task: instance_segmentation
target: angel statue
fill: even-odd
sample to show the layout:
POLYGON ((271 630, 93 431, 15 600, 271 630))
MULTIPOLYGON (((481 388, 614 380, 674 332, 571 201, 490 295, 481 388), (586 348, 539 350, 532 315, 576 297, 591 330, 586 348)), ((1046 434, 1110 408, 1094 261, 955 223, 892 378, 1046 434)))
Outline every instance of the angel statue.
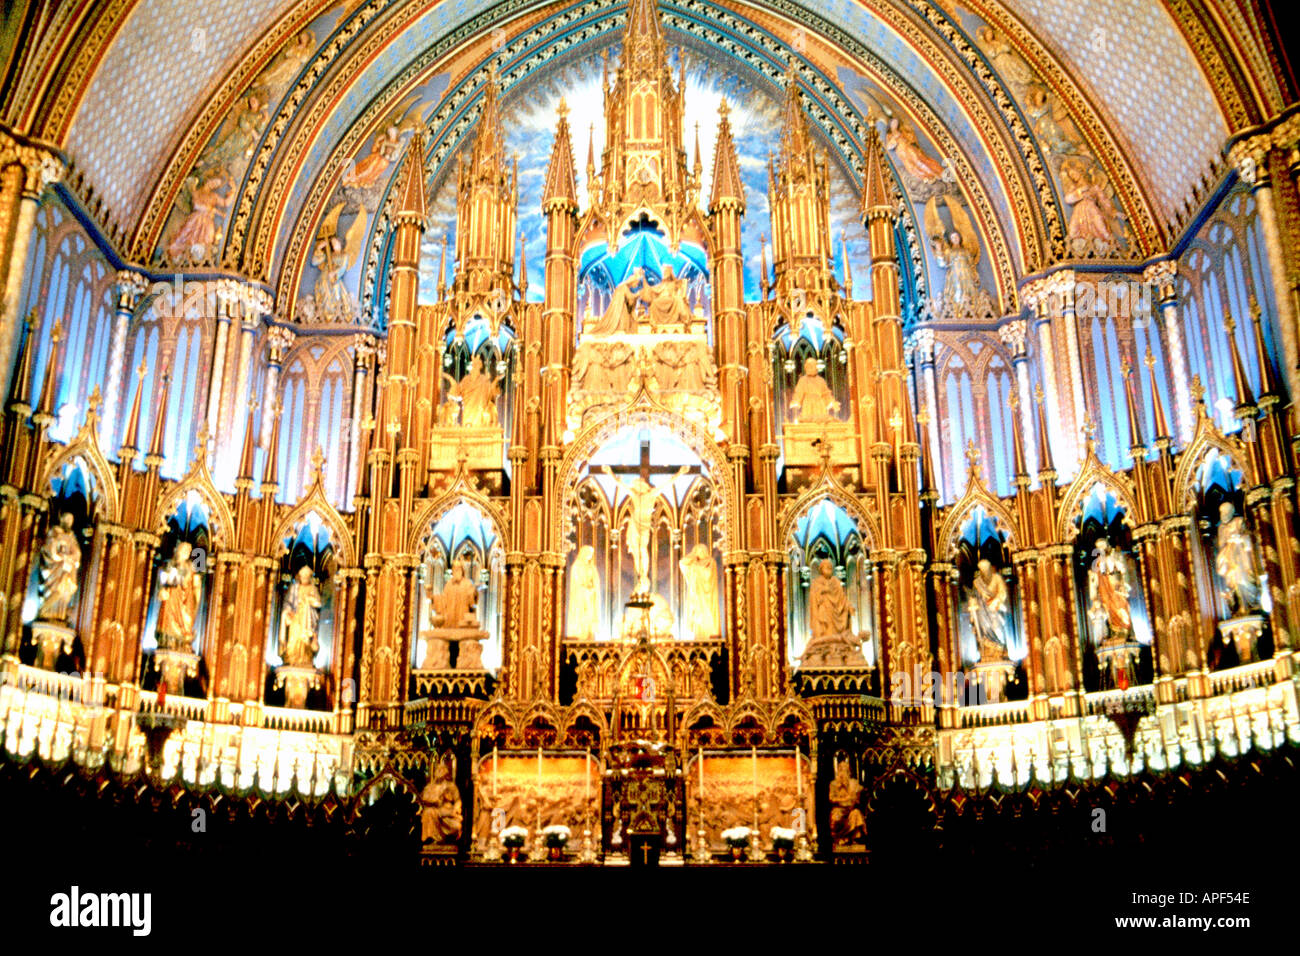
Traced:
POLYGON ((357 159, 354 165, 345 172, 341 181, 341 188, 350 194, 358 194, 356 201, 374 200, 368 195, 383 182, 384 175, 401 153, 403 134, 419 128, 422 123, 422 95, 416 92, 402 101, 382 121, 367 154, 357 159))
POLYGON ((342 278, 356 263, 363 243, 367 217, 366 209, 363 205, 344 236, 339 236, 338 220, 345 204, 341 202, 335 205, 326 216, 318 232, 311 262, 319 271, 313 295, 315 322, 349 323, 355 318, 359 307, 342 278))
POLYGON ((1092 252, 1105 253, 1115 245, 1118 229, 1113 216, 1113 189, 1097 166, 1081 160, 1063 163, 1061 171, 1065 187, 1063 197, 1065 202, 1072 205, 1067 230, 1067 235, 1075 254, 1085 254, 1092 252))
POLYGON ((952 229, 945 227, 939 215, 937 198, 930 200, 925 207, 925 218, 927 233, 930 237, 935 258, 946 270, 942 299, 942 307, 946 317, 973 318, 992 309, 987 294, 981 289, 977 269, 980 256, 980 247, 976 232, 965 209, 959 202, 943 197, 952 222, 952 229))
POLYGON ((184 217, 165 247, 167 259, 173 265, 199 264, 207 260, 222 237, 222 231, 217 222, 217 217, 234 202, 234 189, 228 173, 223 169, 217 169, 213 174, 203 177, 193 175, 187 179, 187 186, 177 204, 177 208, 184 217))

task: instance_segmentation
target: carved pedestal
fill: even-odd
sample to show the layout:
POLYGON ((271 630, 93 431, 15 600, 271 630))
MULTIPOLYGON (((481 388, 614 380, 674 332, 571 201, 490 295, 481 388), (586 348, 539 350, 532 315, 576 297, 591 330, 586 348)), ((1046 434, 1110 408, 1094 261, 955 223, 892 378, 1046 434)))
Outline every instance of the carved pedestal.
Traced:
POLYGON ((470 628, 433 628, 422 633, 422 637, 426 642, 426 653, 420 669, 426 671, 451 669, 450 650, 452 642, 459 645, 455 670, 483 671, 482 659, 482 642, 488 639, 490 635, 482 629, 470 628))
POLYGON ((856 456, 856 441, 852 425, 846 422, 828 422, 803 424, 791 423, 782 426, 784 461, 787 466, 815 466, 820 464, 823 451, 828 445, 832 464, 853 462, 856 456), (814 446, 814 442, 825 443, 814 446))
POLYGON ((31 626, 33 640, 38 649, 36 666, 53 671, 61 654, 71 653, 76 631, 65 624, 45 621, 36 621, 31 626))
POLYGON ((1236 618, 1219 623, 1219 632, 1224 643, 1231 643, 1235 646, 1239 664, 1245 664, 1257 658, 1257 642, 1262 634, 1266 620, 1263 615, 1255 614, 1236 618))
POLYGON ((197 655, 189 651, 158 648, 155 653, 154 666, 161 676, 161 681, 169 694, 183 695, 185 678, 197 676, 199 659, 197 655))
POLYGON ((279 689, 283 687, 285 691, 285 706, 294 709, 304 709, 309 691, 321 687, 321 673, 315 668, 283 665, 276 668, 274 688, 279 689))
POLYGON ((504 460, 504 444, 503 429, 499 426, 444 426, 430 429, 430 459, 434 466, 445 467, 453 465, 464 455, 467 466, 470 470, 489 470, 502 468, 504 460))

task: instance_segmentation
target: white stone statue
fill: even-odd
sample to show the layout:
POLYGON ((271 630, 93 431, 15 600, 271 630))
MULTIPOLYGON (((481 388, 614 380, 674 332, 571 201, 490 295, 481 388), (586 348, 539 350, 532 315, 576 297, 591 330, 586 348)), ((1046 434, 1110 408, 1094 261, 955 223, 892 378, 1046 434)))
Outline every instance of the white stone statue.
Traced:
POLYGON ((647 305, 649 323, 652 331, 659 332, 674 329, 689 331, 692 315, 687 299, 686 280, 676 278, 672 265, 664 265, 662 280, 654 286, 646 285, 640 290, 639 299, 647 305))
POLYGON ((452 564, 452 572, 441 592, 430 596, 431 611, 430 616, 431 628, 423 633, 427 646, 426 655, 420 669, 433 670, 447 669, 450 665, 450 643, 458 643, 456 670, 481 670, 482 641, 490 636, 482 628, 477 614, 478 590, 467 575, 465 562, 457 561, 452 564))
POLYGON ((637 267, 629 277, 615 288, 608 307, 599 319, 592 322, 583 329, 583 334, 600 336, 621 333, 633 333, 637 332, 635 310, 642 290, 634 291, 635 287, 644 284, 644 271, 637 267))
POLYGON ((1223 502, 1220 506, 1220 515, 1216 538, 1216 568, 1224 586, 1224 595, 1233 616, 1239 616, 1259 610, 1261 590, 1259 577, 1255 573, 1252 538, 1244 517, 1236 514, 1232 502, 1223 502))
POLYGON ((801 666, 853 666, 865 664, 859 640, 852 630, 853 611, 843 585, 835 575, 831 561, 823 558, 818 567, 818 574, 812 580, 809 591, 808 608, 810 638, 800 659, 801 666))
POLYGON ((679 565, 686 586, 685 605, 685 625, 687 633, 696 640, 709 640, 718 637, 721 632, 718 605, 718 594, 716 566, 711 550, 703 543, 695 545, 687 555, 680 560, 679 565))
POLYGON ((78 575, 82 557, 80 545, 73 530, 74 516, 65 511, 48 531, 39 553, 39 592, 40 602, 37 614, 37 620, 71 624, 72 606, 79 588, 78 575))
MULTIPOLYGON (((632 558, 637 579, 636 594, 645 595, 650 591, 649 567, 650 542, 653 535, 653 517, 655 504, 664 493, 640 477, 629 483, 620 480, 607 465, 602 471, 630 496, 631 504, 624 522, 624 537, 628 553, 632 558)), ((688 473, 689 468, 685 465, 674 475, 674 480, 688 473)))
POLYGON ((467 579, 464 562, 457 561, 453 564, 451 577, 444 586, 442 591, 432 596, 433 614, 433 621, 436 626, 448 628, 477 628, 479 624, 477 613, 478 592, 476 587, 467 579))
POLYGON ((801 424, 808 423, 821 423, 835 421, 833 413, 839 410, 840 406, 824 378, 818 372, 816 359, 809 357, 804 364, 804 371, 797 383, 790 401, 790 410, 796 414, 796 421, 801 424))
POLYGON ((595 559, 594 548, 590 545, 583 545, 579 549, 570 573, 567 607, 567 625, 566 632, 569 639, 578 640, 594 640, 596 636, 599 609, 600 581, 595 559))
POLYGON ((498 424, 496 402, 499 391, 497 382, 484 372, 483 362, 481 356, 474 356, 470 371, 450 389, 449 396, 460 400, 461 406, 460 425, 468 427, 492 427, 498 424))
POLYGON ((980 559, 967 601, 967 611, 979 650, 979 659, 984 662, 1007 660, 1007 637, 1010 619, 1010 598, 1006 583, 999 572, 988 559, 980 559))
POLYGON ((322 603, 321 595, 315 578, 310 567, 304 564, 299 570, 286 595, 282 616, 278 652, 285 665, 292 667, 313 668, 315 656, 319 649, 318 634, 319 613, 322 603))
POLYGON ((176 544, 172 558, 159 573, 160 596, 156 632, 159 648, 166 650, 192 651, 196 635, 195 627, 201 592, 201 580, 191 562, 192 545, 182 540, 176 544))

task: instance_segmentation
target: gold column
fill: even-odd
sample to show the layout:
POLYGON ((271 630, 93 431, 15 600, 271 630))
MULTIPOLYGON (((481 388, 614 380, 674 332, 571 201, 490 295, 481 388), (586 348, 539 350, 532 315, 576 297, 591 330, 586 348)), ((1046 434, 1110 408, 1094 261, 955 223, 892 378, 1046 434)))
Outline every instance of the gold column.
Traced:
POLYGON ((20 136, 0 126, 0 266, 4 271, 3 297, 0 301, 0 396, 7 396, 18 343, 20 325, 18 315, 28 248, 42 194, 49 185, 59 180, 65 172, 64 161, 54 148, 20 136))
POLYGON ((1176 287, 1177 263, 1172 260, 1164 260, 1147 267, 1143 272, 1142 281, 1154 287, 1157 297, 1157 306, 1163 325, 1163 343, 1165 364, 1171 376, 1172 394, 1179 441, 1185 444, 1191 440, 1195 421, 1191 403, 1190 367, 1180 320, 1176 287))
POLYGON ((1262 134, 1237 142, 1229 150, 1228 159, 1236 167, 1240 180, 1249 185, 1256 200, 1273 289, 1283 354, 1283 373, 1288 393, 1293 402, 1300 393, 1300 345, 1298 341, 1296 306, 1280 230, 1276 199, 1269 170, 1269 159, 1274 143, 1274 135, 1262 134))

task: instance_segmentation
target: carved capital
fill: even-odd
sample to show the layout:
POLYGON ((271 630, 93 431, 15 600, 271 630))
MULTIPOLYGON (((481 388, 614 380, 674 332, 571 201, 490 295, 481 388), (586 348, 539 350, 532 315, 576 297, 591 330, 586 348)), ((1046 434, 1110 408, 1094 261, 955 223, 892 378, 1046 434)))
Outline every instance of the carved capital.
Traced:
POLYGON ((134 312, 147 288, 147 281, 145 276, 132 270, 118 270, 115 276, 115 288, 117 299, 117 310, 124 312, 134 312))
POLYGON ((999 338, 1011 351, 1013 357, 1025 356, 1028 331, 1028 323, 1021 319, 1014 319, 1003 324, 998 330, 999 338))
POLYGON ((293 331, 284 326, 274 325, 267 330, 267 343, 271 361, 277 363, 282 361, 285 353, 292 345, 296 337, 293 331))
POLYGON ((23 194, 29 197, 37 197, 50 185, 62 179, 67 169, 65 162, 54 150, 17 137, 0 127, 0 168, 15 164, 21 165, 24 171, 23 194))
POLYGON ((1230 148, 1228 154, 1229 163, 1235 168, 1241 181, 1253 187, 1260 187, 1268 184, 1267 157, 1273 146, 1273 134, 1261 134, 1238 141, 1230 148))
POLYGON ((907 336, 904 344, 906 356, 917 358, 923 364, 930 364, 934 362, 935 354, 935 334, 932 329, 918 328, 907 336))

